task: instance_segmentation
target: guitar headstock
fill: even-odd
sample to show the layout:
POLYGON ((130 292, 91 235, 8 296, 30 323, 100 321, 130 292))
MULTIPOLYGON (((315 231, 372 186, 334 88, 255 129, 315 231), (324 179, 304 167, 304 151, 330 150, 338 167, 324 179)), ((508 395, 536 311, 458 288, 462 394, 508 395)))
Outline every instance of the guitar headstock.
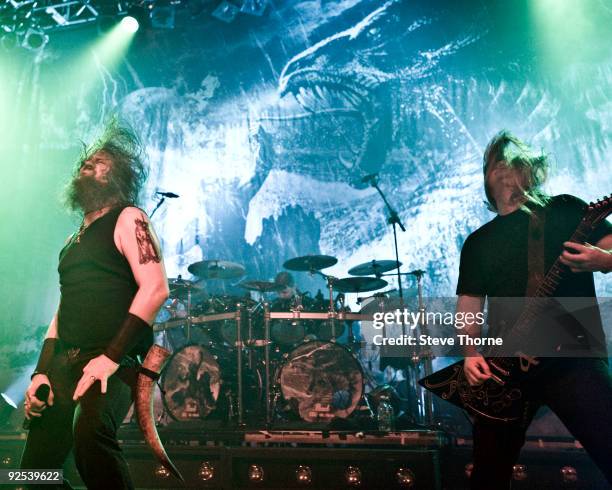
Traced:
POLYGON ((595 227, 610 214, 612 213, 612 195, 608 195, 594 202, 590 202, 587 208, 587 211, 585 216, 585 220, 589 222, 590 226, 593 228, 595 227))

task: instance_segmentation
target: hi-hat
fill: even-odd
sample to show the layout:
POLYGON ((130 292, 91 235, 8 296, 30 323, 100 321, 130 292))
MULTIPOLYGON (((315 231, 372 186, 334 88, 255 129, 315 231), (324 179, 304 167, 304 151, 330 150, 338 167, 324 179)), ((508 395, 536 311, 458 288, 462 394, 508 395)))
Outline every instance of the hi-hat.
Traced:
POLYGON ((360 264, 352 268, 348 272, 349 274, 355 276, 363 276, 374 275, 378 276, 384 274, 384 273, 398 268, 403 263, 399 262, 399 264, 394 260, 372 260, 372 261, 360 264))
POLYGON ((296 271, 307 271, 320 270, 335 265, 338 261, 336 257, 325 255, 305 255, 307 256, 296 257, 288 260, 282 265, 286 269, 296 271))
POLYGON ((335 290, 345 293, 356 293, 372 291, 380 289, 388 285, 388 282, 380 278, 366 277, 350 277, 348 278, 340 279, 334 282, 333 286, 335 290))
POLYGON ((220 260, 203 260, 205 261, 196 262, 188 266, 188 271, 192 274, 202 279, 232 279, 240 277, 245 274, 245 268, 240 264, 232 262, 220 260))
POLYGON ((264 292, 279 291, 285 288, 285 286, 274 282, 252 280, 254 281, 244 281, 238 284, 239 287, 249 290, 253 291, 264 292))

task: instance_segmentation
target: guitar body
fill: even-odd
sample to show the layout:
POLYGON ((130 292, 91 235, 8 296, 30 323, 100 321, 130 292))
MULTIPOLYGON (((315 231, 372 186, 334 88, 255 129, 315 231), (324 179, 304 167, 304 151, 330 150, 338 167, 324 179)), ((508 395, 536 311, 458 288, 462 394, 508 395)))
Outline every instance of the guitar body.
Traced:
MULTIPOLYGON (((458 362, 420 380, 419 384, 442 398, 464 409, 473 415, 483 417, 492 421, 509 423, 525 420, 529 406, 524 387, 526 377, 531 375, 534 370, 541 369, 541 361, 517 351, 516 357, 485 357, 493 376, 480 386, 470 386, 464 374, 464 361, 458 362)), ((560 281, 568 274, 568 269, 557 259, 544 276, 533 296, 540 301, 528 301, 518 320, 511 330, 514 340, 527 339, 534 326, 534 321, 545 309, 546 303, 540 299, 552 297, 560 281)), ((594 203, 590 203, 578 227, 568 241, 583 244, 599 223, 612 213, 612 197, 606 197, 594 203)))
POLYGON ((464 374, 464 361, 457 362, 420 380, 419 384, 439 397, 464 409, 472 415, 483 417, 489 420, 504 423, 523 421, 527 407, 524 391, 521 387, 525 376, 521 371, 519 358, 510 370, 497 368, 493 361, 488 359, 490 370, 497 380, 490 378, 482 384, 477 386, 471 386, 464 374))

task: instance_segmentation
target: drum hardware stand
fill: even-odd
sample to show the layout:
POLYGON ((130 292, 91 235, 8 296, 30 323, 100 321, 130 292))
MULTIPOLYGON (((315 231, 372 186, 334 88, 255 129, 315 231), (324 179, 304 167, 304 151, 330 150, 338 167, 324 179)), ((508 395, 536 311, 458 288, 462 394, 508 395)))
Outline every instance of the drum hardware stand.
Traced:
POLYGON ((237 305, 236 322, 236 338, 237 336, 236 349, 237 375, 237 387, 238 391, 237 395, 238 415, 238 425, 240 429, 244 427, 243 415, 244 417, 243 408, 243 382, 242 359, 242 353, 243 345, 241 328, 242 320, 242 304, 238 303, 237 305))
POLYGON ((319 270, 311 269, 310 274, 312 275, 317 274, 321 276, 326 280, 329 293, 329 303, 328 312, 329 320, 331 323, 331 334, 332 338, 331 341, 335 343, 336 337, 336 310, 334 297, 333 292, 333 287, 334 283, 339 279, 335 277, 324 273, 319 270))
MULTIPOLYGON (((411 357, 410 374, 412 385, 416 388, 421 412, 420 414, 421 420, 424 425, 433 426, 433 398, 432 393, 424 389, 418 384, 418 380, 422 377, 420 373, 422 367, 425 377, 433 372, 432 362, 433 358, 431 349, 427 348, 418 353, 415 351, 411 357)), ((422 280, 425 271, 419 269, 408 272, 400 273, 398 269, 397 276, 410 275, 415 277, 417 281, 418 308, 419 314, 419 334, 425 334, 427 329, 425 322, 425 316, 426 308, 423 301, 422 280)), ((396 275, 397 274, 383 274, 380 276, 396 275)))
MULTIPOLYGON (((422 278, 425 273, 422 269, 409 272, 417 278, 417 285, 419 312, 419 326, 420 334, 426 333, 427 329, 425 318, 425 306, 423 301, 422 286, 422 278)), ((433 426, 434 422, 433 417, 433 396, 431 391, 421 388, 418 382, 413 386, 418 387, 424 408, 424 418, 426 425, 433 426)), ((433 373, 432 361, 433 357, 431 348, 427 348, 421 355, 421 361, 425 377, 433 373)))
POLYGON ((266 301, 263 306, 264 308, 264 354, 265 370, 264 374, 265 380, 265 402, 266 424, 268 428, 271 426, 271 410, 270 387, 270 306, 266 301))

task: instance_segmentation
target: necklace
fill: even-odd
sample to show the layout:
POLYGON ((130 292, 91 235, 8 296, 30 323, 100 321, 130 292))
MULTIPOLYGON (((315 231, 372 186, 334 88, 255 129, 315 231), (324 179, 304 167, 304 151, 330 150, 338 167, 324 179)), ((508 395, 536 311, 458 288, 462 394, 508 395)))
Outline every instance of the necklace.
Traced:
POLYGON ((90 223, 86 224, 84 219, 81 224, 76 234, 75 239, 75 243, 80 243, 82 237, 85 232, 92 223, 105 214, 111 207, 105 207, 100 209, 93 212, 95 217, 90 223))
POLYGON ((90 225, 85 225, 85 222, 83 221, 80 226, 75 238, 75 243, 80 243, 81 239, 81 238, 88 227, 90 225))

